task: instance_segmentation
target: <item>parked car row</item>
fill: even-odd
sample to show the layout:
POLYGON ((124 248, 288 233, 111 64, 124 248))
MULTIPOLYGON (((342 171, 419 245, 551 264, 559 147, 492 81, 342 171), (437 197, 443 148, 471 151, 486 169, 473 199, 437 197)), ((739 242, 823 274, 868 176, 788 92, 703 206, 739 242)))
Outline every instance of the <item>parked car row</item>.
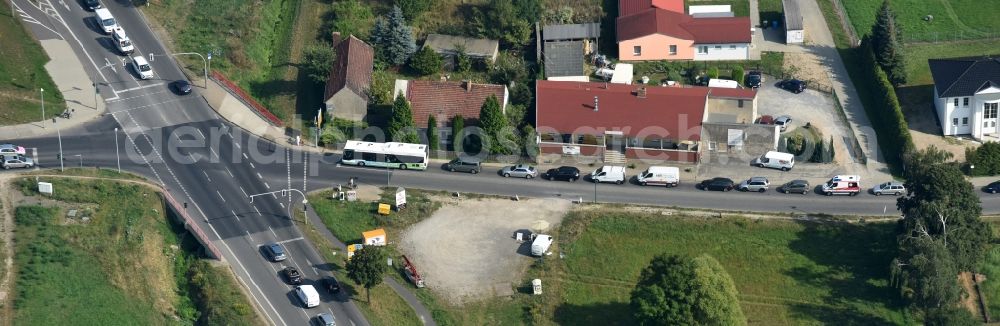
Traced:
POLYGON ((18 168, 31 168, 35 166, 34 162, 31 158, 26 156, 26 148, 12 144, 0 144, 0 167, 5 169, 18 168))

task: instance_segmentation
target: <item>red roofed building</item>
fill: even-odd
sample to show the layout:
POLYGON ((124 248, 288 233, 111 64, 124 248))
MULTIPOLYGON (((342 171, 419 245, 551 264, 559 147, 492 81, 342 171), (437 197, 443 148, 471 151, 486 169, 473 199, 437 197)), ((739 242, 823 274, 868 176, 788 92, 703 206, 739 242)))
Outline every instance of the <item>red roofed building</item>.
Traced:
POLYGON ((536 122, 539 148, 542 154, 584 155, 602 157, 607 163, 624 163, 625 158, 691 162, 697 162, 703 136, 702 126, 710 117, 721 122, 739 122, 739 113, 745 112, 752 122, 756 112, 756 91, 748 89, 723 89, 703 87, 665 87, 628 85, 607 83, 551 81, 539 80, 536 84, 536 122))
POLYGON ((340 34, 335 32, 333 36, 335 57, 326 85, 324 101, 328 114, 333 117, 355 121, 364 121, 367 114, 368 95, 373 67, 373 48, 352 35, 345 39, 341 40, 340 34))
POLYGON ((620 61, 652 60, 747 60, 750 54, 751 32, 751 22, 749 17, 694 17, 676 9, 673 2, 659 6, 656 0, 620 0, 617 22, 617 37, 620 61))
POLYGON ((441 127, 450 122, 452 117, 459 115, 468 120, 477 121, 483 104, 490 95, 496 96, 504 111, 508 103, 508 91, 505 85, 479 84, 467 81, 400 80, 396 80, 394 94, 402 94, 410 103, 415 126, 419 128, 426 128, 429 116, 434 115, 437 121, 438 126, 441 127))

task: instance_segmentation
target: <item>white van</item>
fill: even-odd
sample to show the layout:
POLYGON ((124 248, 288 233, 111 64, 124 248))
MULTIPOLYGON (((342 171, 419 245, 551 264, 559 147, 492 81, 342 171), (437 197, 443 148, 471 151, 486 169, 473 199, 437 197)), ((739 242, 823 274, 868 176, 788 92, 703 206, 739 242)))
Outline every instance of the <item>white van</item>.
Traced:
POLYGON ((755 158, 751 164, 755 166, 762 167, 779 169, 783 171, 787 171, 793 168, 795 163, 793 154, 774 151, 770 151, 757 158, 755 158))
POLYGON ((153 72, 151 67, 147 60, 142 56, 134 56, 132 59, 133 67, 136 71, 140 78, 144 79, 148 79, 153 78, 153 72))
POLYGON ((119 27, 115 19, 107 8, 100 8, 94 10, 96 17, 97 22, 103 30, 105 34, 111 34, 114 29, 119 27))
POLYGON ((543 256, 548 250, 550 246, 554 239, 549 235, 539 234, 534 239, 531 244, 531 254, 534 256, 543 256))
POLYGON ((119 27, 114 29, 112 36, 113 41, 118 50, 124 55, 128 55, 134 52, 134 47, 131 41, 127 36, 122 28, 119 27))
POLYGON ((295 289, 296 294, 302 303, 306 308, 310 308, 315 307, 319 305, 319 295, 314 286, 310 285, 298 285, 295 289))
POLYGON ((707 87, 724 88, 739 88, 739 83, 733 80, 719 79, 710 79, 707 87))
POLYGON ((591 173, 591 178, 593 182, 615 183, 620 185, 624 183, 626 179, 625 168, 624 166, 604 166, 591 173))
POLYGON ((668 187, 676 187, 679 183, 679 168, 675 167, 654 166, 650 166, 647 170, 641 173, 637 177, 637 181, 642 185, 662 185, 668 187))
POLYGON ((834 182, 860 182, 860 176, 856 175, 836 175, 829 181, 834 182))

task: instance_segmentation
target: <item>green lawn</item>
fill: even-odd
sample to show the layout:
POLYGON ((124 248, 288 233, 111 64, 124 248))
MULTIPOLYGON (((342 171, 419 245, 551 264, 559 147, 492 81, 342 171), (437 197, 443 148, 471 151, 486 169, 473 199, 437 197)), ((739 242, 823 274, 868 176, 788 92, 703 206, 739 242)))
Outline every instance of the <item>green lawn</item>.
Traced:
MULTIPOLYGON (((168 221, 163 203, 156 192, 144 186, 101 180, 60 179, 46 178, 58 191, 51 197, 91 218, 89 222, 65 218, 67 211, 62 208, 35 206, 21 206, 16 209, 17 239, 15 243, 16 291, 13 307, 13 323, 26 325, 47 324, 101 325, 224 324, 259 325, 260 321, 228 270, 211 267, 197 256, 198 246, 181 226, 168 221)), ((27 195, 36 196, 34 178, 25 178, 17 181, 16 187, 27 195)))
MULTIPOLYGON (((940 0, 936 1, 918 0, 895 0, 891 3, 906 42, 919 41, 941 41, 961 39, 977 39, 1000 36, 1000 20, 995 19, 996 13, 1000 12, 1000 2, 996 1, 966 0, 940 0), (929 22, 922 20, 926 15, 931 15, 935 18, 929 22)), ((852 23, 859 34, 867 34, 875 20, 875 14, 883 2, 874 0, 842 0, 852 23)))
POLYGON ((909 78, 908 85, 916 85, 933 84, 933 80, 929 70, 928 59, 935 58, 949 58, 991 55, 995 56, 1000 55, 1000 39, 994 40, 960 41, 941 43, 930 43, 910 44, 906 45, 905 58, 906 71, 909 78))
MULTIPOLYGON (((985 275, 986 279, 981 285, 981 291, 986 301, 987 307, 989 314, 992 318, 998 318, 995 316, 1000 316, 1000 245, 994 244, 987 254, 981 265, 979 272, 985 275)), ((994 220, 989 223, 993 230, 994 235, 1000 235, 1000 221, 994 220)))
POLYGON ((664 252, 694 255, 707 253, 717 258, 731 274, 740 293, 741 303, 750 323, 764 325, 795 324, 831 324, 844 325, 913 324, 913 320, 904 312, 895 290, 888 286, 887 265, 892 257, 895 240, 891 224, 861 226, 842 224, 823 224, 802 222, 667 218, 657 215, 643 215, 601 210, 571 214, 564 223, 559 240, 561 249, 566 255, 561 285, 563 302, 555 309, 554 318, 558 324, 632 324, 628 298, 640 271, 654 255, 664 252))
MULTIPOLYGON (((783 5, 781 0, 760 0, 758 3, 758 8, 760 15, 760 20, 762 24, 765 20, 769 22, 776 20, 782 20, 783 18, 783 5)), ((781 24, 784 24, 783 20, 781 24)))
MULTIPOLYGON (((745 17, 749 16, 749 0, 685 0, 685 9, 693 5, 730 5, 735 16, 740 17, 745 17)), ((778 2, 780 9, 780 0, 777 0, 778 2)), ((766 1, 775 1, 773 0, 763 0, 766 1)), ((760 8, 762 12, 764 8, 760 8)))
POLYGON ((25 29, 21 22, 20 17, 11 13, 11 5, 0 6, 0 55, 5 59, 0 62, 0 125, 12 125, 43 120, 41 113, 40 89, 45 89, 45 107, 47 116, 52 117, 65 110, 65 103, 62 95, 43 66, 50 60, 38 43, 25 29))

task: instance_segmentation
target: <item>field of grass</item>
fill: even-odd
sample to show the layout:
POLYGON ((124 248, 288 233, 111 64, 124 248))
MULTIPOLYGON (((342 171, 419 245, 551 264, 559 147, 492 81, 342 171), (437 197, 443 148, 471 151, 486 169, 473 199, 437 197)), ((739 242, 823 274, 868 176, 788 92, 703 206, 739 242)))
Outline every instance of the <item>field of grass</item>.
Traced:
POLYGON ((964 41, 959 41, 943 43, 929 43, 909 44, 905 46, 906 59, 905 63, 906 71, 908 75, 908 85, 918 85, 933 84, 933 80, 929 70, 928 59, 935 58, 949 58, 990 55, 995 56, 1000 55, 1000 39, 994 40, 964 41))
MULTIPOLYGON (((14 302, 14 321, 18 324, 95 324, 106 325, 195 323, 257 325, 262 323, 226 269, 212 267, 196 255, 198 248, 192 237, 182 237, 183 227, 170 222, 164 212, 164 204, 156 192, 144 186, 101 180, 86 180, 47 178, 59 190, 51 198, 65 203, 57 207, 21 206, 16 209, 17 239, 15 243, 16 291, 14 302), (69 207, 80 210, 80 216, 90 216, 90 222, 64 218, 69 207)), ((25 178, 17 181, 16 187, 27 195, 37 195, 34 189, 34 178, 25 178)))
MULTIPOLYGON (((783 20, 783 5, 781 0, 760 0, 758 3, 758 8, 760 15, 760 20, 762 24, 765 20, 769 22, 776 20, 783 20)), ((783 22, 780 24, 784 24, 783 22)))
MULTIPOLYGON (((979 272, 985 275, 986 279, 981 285, 981 292, 984 296, 989 314, 993 319, 1000 315, 1000 245, 994 244, 986 255, 985 259, 981 264, 979 272)), ((993 229, 994 236, 1000 235, 1000 221, 994 220, 989 223, 993 229)))
MULTIPOLYGON (((735 16, 740 17, 745 17, 749 16, 749 0, 685 0, 685 8, 686 8, 692 5, 730 5, 735 16)), ((772 1, 777 1, 779 10, 780 12, 780 0, 764 0, 761 2, 772 1)), ((763 12, 763 8, 758 8, 763 12)))
MULTIPOLYGON (((895 0, 891 3, 906 42, 921 41, 945 41, 949 40, 993 38, 1000 37, 1000 22, 995 17, 995 13, 1000 12, 1000 2, 994 1, 966 0, 945 0, 929 2, 925 0, 895 0), (929 22, 923 20, 926 15, 933 15, 933 20, 929 22)), ((875 20, 875 14, 881 5, 882 1, 864 0, 842 0, 851 22, 859 34, 864 35, 870 32, 871 27, 875 20)))
POLYGON ((566 219, 560 233, 559 244, 565 255, 561 282, 563 302, 553 310, 555 322, 561 324, 630 324, 629 294, 641 270, 654 255, 662 252, 695 255, 707 253, 717 258, 732 276, 740 293, 741 304, 750 324, 772 325, 787 324, 914 324, 903 310, 894 289, 888 286, 887 265, 892 258, 891 249, 895 240, 891 224, 870 225, 826 224, 802 222, 667 218, 657 215, 628 214, 617 211, 597 210, 573 213, 566 219))
POLYGON ((11 13, 11 5, 0 6, 0 43, 0 55, 5 59, 0 62, 0 125, 12 125, 43 120, 41 113, 40 89, 45 89, 45 100, 46 112, 50 117, 65 110, 65 103, 62 95, 43 66, 50 60, 42 48, 24 27, 21 22, 20 17, 11 13))

